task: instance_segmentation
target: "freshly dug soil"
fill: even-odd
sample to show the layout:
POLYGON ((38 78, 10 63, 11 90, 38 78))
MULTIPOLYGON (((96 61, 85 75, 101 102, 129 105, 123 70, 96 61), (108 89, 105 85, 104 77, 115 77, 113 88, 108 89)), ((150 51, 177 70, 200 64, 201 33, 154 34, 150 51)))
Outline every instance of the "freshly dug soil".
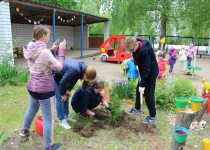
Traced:
MULTIPOLYGON (((92 111, 104 117, 104 119, 105 120, 101 121, 94 120, 93 124, 88 128, 84 128, 84 126, 76 124, 73 129, 73 131, 79 133, 83 136, 87 138, 94 136, 95 131, 105 128, 105 126, 108 128, 116 128, 121 127, 127 129, 131 132, 137 133, 138 132, 144 132, 157 133, 156 130, 156 125, 153 123, 145 124, 141 123, 138 121, 140 116, 138 115, 128 115, 125 111, 121 112, 123 113, 121 118, 116 122, 113 124, 110 123, 108 119, 109 115, 110 117, 110 112, 106 110, 103 108, 98 108, 100 109, 95 109, 92 111)), ((125 138, 127 134, 124 132, 122 131, 118 133, 117 132, 116 137, 120 140, 125 139, 125 138)))

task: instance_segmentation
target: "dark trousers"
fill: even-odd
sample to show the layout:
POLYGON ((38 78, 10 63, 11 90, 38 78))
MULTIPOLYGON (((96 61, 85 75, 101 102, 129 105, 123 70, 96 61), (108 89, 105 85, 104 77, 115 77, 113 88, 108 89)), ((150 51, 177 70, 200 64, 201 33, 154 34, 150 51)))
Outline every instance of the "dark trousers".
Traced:
MULTIPOLYGON (((83 110, 84 110, 83 106, 84 107, 83 105, 76 102, 71 102, 72 107, 75 112, 78 113, 84 113, 83 110)), ((98 102, 96 101, 93 102, 88 104, 87 108, 90 110, 91 110, 97 107, 100 103, 98 100, 98 102)))
MULTIPOLYGON (((155 117, 156 116, 155 101, 155 95, 154 97, 155 91, 156 79, 154 79, 150 80, 145 86, 145 89, 144 94, 147 107, 149 111, 149 113, 151 117, 155 117)), ((138 81, 136 88, 136 98, 135 107, 136 109, 140 109, 141 108, 140 105, 141 105, 140 103, 140 99, 139 84, 140 84, 138 81)))

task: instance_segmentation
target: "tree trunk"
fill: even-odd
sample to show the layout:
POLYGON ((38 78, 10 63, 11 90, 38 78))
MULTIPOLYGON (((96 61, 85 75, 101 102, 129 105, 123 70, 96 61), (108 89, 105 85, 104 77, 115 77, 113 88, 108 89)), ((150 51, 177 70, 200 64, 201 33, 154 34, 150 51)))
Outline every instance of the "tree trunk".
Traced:
MULTIPOLYGON (((166 14, 162 14, 161 17, 161 29, 160 40, 164 37, 166 36, 166 27, 167 19, 166 14)), ((160 49, 162 50, 165 50, 165 43, 161 43, 159 43, 159 51, 160 49), (162 44, 164 45, 162 47, 163 49, 161 49, 161 45, 162 44)))
POLYGON ((208 97, 205 97, 204 100, 202 107, 202 108, 198 113, 195 118, 196 123, 197 122, 200 122, 202 118, 204 113, 205 113, 207 107, 208 97))
MULTIPOLYGON (((188 130, 195 117, 198 113, 199 112, 194 112, 190 109, 185 110, 187 111, 179 112, 177 110, 176 116, 176 120, 175 127, 177 126, 181 126, 187 128, 188 130)), ((185 143, 179 143, 175 141, 174 135, 173 133, 173 138, 171 143, 170 150, 183 150, 183 148, 185 145, 185 143)))

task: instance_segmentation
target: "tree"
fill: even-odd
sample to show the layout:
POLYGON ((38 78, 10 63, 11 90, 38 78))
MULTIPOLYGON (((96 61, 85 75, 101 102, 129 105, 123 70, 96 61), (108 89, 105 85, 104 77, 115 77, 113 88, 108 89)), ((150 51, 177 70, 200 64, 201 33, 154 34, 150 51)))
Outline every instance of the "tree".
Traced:
POLYGON ((60 7, 65 8, 73 9, 77 7, 77 2, 73 1, 75 0, 68 1, 70 0, 32 0, 35 1, 48 4, 52 4, 60 7))
POLYGON ((195 37, 202 36, 208 37, 210 28, 210 4, 209 0, 198 0, 200 1, 194 0, 189 1, 185 0, 178 0, 178 10, 180 13, 180 19, 183 20, 184 20, 184 25, 186 30, 183 31, 183 34, 190 35, 195 37))
POLYGON ((113 2, 112 17, 112 23, 114 27, 115 25, 115 32, 119 32, 123 33, 128 29, 130 29, 133 33, 137 31, 141 34, 160 34, 160 38, 165 37, 166 35, 166 26, 169 20, 171 20, 174 15, 174 8, 173 1, 169 0, 146 0, 148 1, 142 0, 133 0, 129 1, 123 0, 116 0, 113 2), (160 29, 157 29, 158 26, 160 26, 160 29))
POLYGON ((112 16, 111 21, 112 25, 111 25, 113 33, 123 33, 123 34, 127 31, 131 31, 133 34, 136 30, 141 34, 158 34, 161 38, 167 35, 173 34, 174 35, 197 36, 201 36, 208 35, 208 33, 210 22, 210 9, 209 0, 203 0, 199 1, 195 0, 146 0, 148 1, 142 0, 132 0, 128 1, 124 0, 114 0, 111 8, 110 8, 112 16))

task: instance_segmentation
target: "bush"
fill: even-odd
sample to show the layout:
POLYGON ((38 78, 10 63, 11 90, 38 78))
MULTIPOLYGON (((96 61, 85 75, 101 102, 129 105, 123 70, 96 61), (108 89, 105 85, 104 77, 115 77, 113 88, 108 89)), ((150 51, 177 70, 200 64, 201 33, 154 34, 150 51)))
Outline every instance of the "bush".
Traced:
POLYGON ((194 87, 192 83, 191 83, 189 79, 185 79, 178 76, 177 76, 174 81, 173 92, 176 98, 177 97, 189 97, 197 95, 197 91, 196 87, 194 87))
POLYGON ((13 63, 13 59, 9 54, 5 54, 0 57, 0 85, 7 85, 5 84, 12 85, 18 85, 24 83, 26 83, 28 79, 29 73, 27 72, 25 73, 21 70, 16 67, 13 63))
POLYGON ((121 103, 119 98, 116 94, 112 96, 112 100, 110 104, 110 107, 112 111, 111 112, 111 117, 109 119, 110 123, 114 124, 115 123, 120 120, 120 119, 122 116, 122 112, 121 103))
POLYGON ((176 107, 175 104, 175 97, 190 97, 194 95, 197 95, 197 90, 190 81, 190 80, 182 78, 177 76, 178 77, 167 79, 167 78, 163 80, 157 80, 156 85, 155 94, 156 104, 156 108, 159 108, 168 111, 174 111, 176 107))
POLYGON ((135 98, 136 88, 137 80, 133 79, 131 79, 128 83, 128 81, 124 79, 125 80, 116 80, 112 82, 112 88, 111 95, 115 95, 115 94, 117 95, 119 99, 129 99, 134 100, 135 98))

